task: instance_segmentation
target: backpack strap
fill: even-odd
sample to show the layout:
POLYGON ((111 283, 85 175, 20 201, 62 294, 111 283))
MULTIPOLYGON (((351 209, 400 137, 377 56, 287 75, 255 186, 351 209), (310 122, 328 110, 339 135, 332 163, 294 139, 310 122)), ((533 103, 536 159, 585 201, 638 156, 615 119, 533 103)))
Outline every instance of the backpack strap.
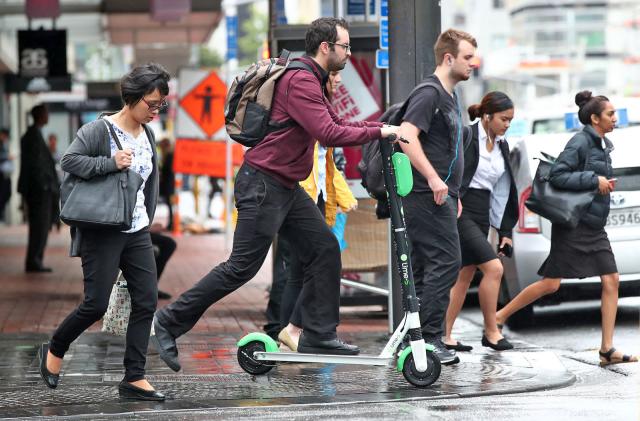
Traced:
MULTIPOLYGON (((284 71, 295 70, 304 70, 312 73, 318 80, 321 85, 322 81, 318 75, 314 71, 310 65, 299 60, 296 60, 289 63, 284 71)), ((267 134, 297 125, 297 123, 292 119, 282 122, 278 122, 271 119, 268 124, 268 130, 267 134)))

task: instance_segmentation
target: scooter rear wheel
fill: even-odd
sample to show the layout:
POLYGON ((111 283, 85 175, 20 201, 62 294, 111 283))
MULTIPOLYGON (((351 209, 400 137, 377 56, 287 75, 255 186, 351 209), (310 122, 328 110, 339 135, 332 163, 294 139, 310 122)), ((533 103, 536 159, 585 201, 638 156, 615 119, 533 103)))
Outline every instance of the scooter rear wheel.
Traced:
POLYGON ((427 351, 426 356, 427 356, 428 364, 427 370, 423 372, 418 371, 415 365, 415 362, 412 354, 408 355, 405 360, 403 370, 403 375, 408 382, 417 387, 426 387, 434 383, 439 378, 441 371, 441 363, 438 357, 433 352, 427 351))
POLYGON ((259 341, 252 341, 238 348, 237 354, 238 362, 242 369, 248 373, 254 375, 258 375, 265 374, 273 368, 275 362, 269 361, 259 361, 254 358, 254 352, 265 352, 266 349, 264 343, 259 341))

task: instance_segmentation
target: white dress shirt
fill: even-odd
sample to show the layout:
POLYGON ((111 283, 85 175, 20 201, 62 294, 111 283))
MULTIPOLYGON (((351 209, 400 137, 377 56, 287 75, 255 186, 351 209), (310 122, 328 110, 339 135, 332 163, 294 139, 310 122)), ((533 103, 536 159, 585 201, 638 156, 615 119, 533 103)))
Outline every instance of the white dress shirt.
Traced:
POLYGON ((478 166, 469 186, 471 188, 487 190, 492 192, 500 177, 506 172, 504 159, 498 143, 504 141, 504 136, 496 136, 494 140, 495 143, 492 151, 488 150, 486 145, 488 137, 481 122, 478 122, 479 157, 478 166))

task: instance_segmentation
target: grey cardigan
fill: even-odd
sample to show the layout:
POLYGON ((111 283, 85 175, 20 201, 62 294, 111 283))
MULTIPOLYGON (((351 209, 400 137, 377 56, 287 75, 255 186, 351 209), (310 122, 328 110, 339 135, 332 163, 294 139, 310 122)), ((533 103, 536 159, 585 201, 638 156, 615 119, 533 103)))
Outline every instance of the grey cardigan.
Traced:
MULTIPOLYGON (((78 131, 75 138, 61 159, 61 167, 67 174, 63 183, 62 195, 71 191, 71 187, 75 184, 76 178, 89 179, 95 176, 118 171, 115 160, 111 155, 110 140, 108 129, 104 121, 98 119, 82 126, 78 131), (68 189, 63 186, 67 185, 68 189)), ((153 155, 152 159, 153 169, 144 187, 145 203, 149 221, 153 221, 157 203, 159 182, 154 131, 143 125, 152 148, 153 155)), ((75 257, 79 256, 81 237, 81 231, 72 227, 71 232, 72 241, 70 251, 70 256, 75 257)))

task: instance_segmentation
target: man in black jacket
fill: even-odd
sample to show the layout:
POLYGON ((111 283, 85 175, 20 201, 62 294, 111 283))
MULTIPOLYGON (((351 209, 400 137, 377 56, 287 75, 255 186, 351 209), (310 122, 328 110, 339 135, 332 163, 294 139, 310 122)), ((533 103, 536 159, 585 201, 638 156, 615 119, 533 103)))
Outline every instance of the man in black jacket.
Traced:
POLYGON ((52 220, 52 210, 54 205, 54 197, 59 197, 59 183, 55 168, 55 164, 41 131, 48 122, 48 111, 45 105, 37 105, 32 108, 31 113, 34 122, 27 130, 21 140, 21 169, 18 184, 18 192, 22 194, 26 206, 29 228, 28 245, 25 266, 26 272, 50 272, 51 269, 43 265, 43 257, 52 220))

